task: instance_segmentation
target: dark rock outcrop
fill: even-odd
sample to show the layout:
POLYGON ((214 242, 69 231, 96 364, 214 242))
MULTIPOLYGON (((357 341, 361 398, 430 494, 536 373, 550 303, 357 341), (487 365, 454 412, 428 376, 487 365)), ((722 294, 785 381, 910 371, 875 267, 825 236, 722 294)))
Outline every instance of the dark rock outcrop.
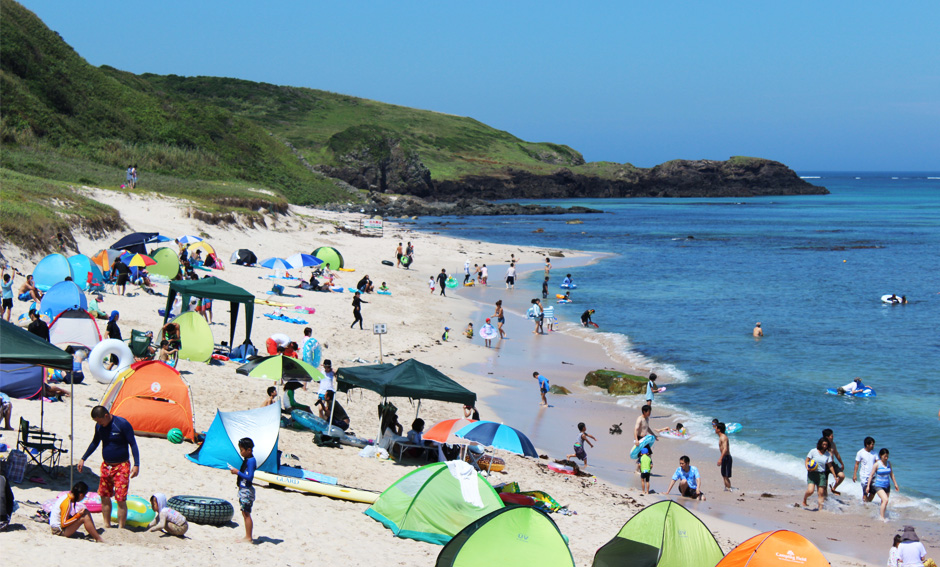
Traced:
POLYGON ((584 386, 596 386, 607 390, 609 394, 616 395, 631 395, 643 393, 645 390, 647 382, 647 378, 624 373, 617 371, 601 369, 587 373, 584 379, 584 386))
POLYGON ((368 201, 364 204, 336 204, 324 206, 328 209, 350 212, 363 211, 371 215, 380 215, 386 217, 447 216, 496 216, 566 214, 588 214, 601 213, 604 211, 578 206, 566 208, 557 206, 525 205, 513 203, 493 203, 477 199, 461 199, 449 202, 430 202, 412 195, 396 195, 374 192, 370 192, 368 201))

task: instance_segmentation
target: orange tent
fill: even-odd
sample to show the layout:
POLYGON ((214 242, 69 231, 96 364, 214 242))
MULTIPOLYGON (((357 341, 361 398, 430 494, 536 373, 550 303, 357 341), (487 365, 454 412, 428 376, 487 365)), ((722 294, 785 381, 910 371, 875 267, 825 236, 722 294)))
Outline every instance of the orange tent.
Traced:
POLYGON ((830 564, 816 546, 802 535, 786 530, 777 530, 756 535, 743 542, 730 552, 715 567, 828 567, 830 564))
POLYGON ((170 429, 179 428, 187 440, 195 441, 194 413, 189 386, 175 369, 160 361, 141 361, 133 364, 113 381, 106 393, 101 404, 112 413, 128 420, 137 435, 160 437, 166 437, 170 429))

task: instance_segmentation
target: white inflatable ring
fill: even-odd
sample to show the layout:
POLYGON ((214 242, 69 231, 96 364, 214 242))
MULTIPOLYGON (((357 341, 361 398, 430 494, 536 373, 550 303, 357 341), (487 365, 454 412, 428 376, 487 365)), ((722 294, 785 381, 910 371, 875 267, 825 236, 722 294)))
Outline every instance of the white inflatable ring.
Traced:
POLYGON ((89 371, 94 378, 101 383, 108 384, 112 382, 120 372, 130 367, 134 360, 133 354, 130 349, 123 341, 116 339, 106 339, 97 344, 92 350, 87 360, 89 371), (103 361, 111 355, 115 355, 118 359, 118 363, 110 370, 106 369, 103 361))

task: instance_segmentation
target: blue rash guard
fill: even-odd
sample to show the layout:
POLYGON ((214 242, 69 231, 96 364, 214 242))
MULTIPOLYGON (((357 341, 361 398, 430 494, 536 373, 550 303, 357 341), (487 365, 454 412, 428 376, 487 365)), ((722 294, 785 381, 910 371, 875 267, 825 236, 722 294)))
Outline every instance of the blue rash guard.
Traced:
POLYGON ((114 464, 130 461, 128 447, 133 452, 134 466, 139 466, 139 452, 133 428, 127 420, 121 417, 112 415, 111 423, 103 427, 96 424, 94 438, 83 456, 81 460, 86 460, 95 451, 99 444, 102 444, 102 459, 105 463, 114 464))
POLYGON ((255 457, 248 457, 250 458, 244 459, 240 469, 237 473, 237 486, 240 488, 246 488, 254 486, 252 482, 257 465, 255 457))

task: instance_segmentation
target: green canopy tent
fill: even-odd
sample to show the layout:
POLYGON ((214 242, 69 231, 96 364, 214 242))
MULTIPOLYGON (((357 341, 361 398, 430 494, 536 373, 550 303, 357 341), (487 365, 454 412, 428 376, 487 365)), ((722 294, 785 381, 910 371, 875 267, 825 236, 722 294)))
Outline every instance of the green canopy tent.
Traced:
POLYGON ((486 564, 513 565, 537 565, 541 567, 575 567, 573 557, 565 539, 552 519, 544 512, 536 508, 525 506, 509 506, 492 512, 468 525, 448 542, 437 557, 436 567, 474 567, 486 564))
POLYGON ((468 502, 461 483, 458 478, 460 463, 456 467, 458 472, 453 472, 447 463, 438 462, 423 466, 405 475, 385 490, 365 513, 391 530, 396 536, 443 545, 467 525, 493 511, 504 507, 502 500, 489 483, 478 473, 474 471, 469 490, 474 491, 479 498, 468 502))
MULTIPOLYGON (((62 370, 71 373, 73 361, 72 355, 41 338, 5 320, 0 319, 0 364, 38 365, 62 370)), ((70 406, 71 416, 71 430, 74 431, 74 384, 71 384, 70 406)), ((74 452, 74 435, 70 434, 70 486, 71 484, 72 456, 74 452)), ((44 402, 41 402, 41 411, 40 430, 44 432, 44 402)), ((40 395, 40 399, 44 400, 45 395, 40 395)), ((70 376, 69 381, 73 382, 70 376)))
POLYGON ((226 301, 230 301, 230 349, 234 344, 235 328, 238 316, 238 304, 244 304, 246 320, 246 329, 245 342, 250 342, 255 297, 252 293, 216 277, 212 277, 189 281, 174 281, 170 282, 163 324, 165 325, 177 294, 182 296, 182 311, 187 311, 192 297, 226 301))
POLYGON ((474 406, 477 398, 476 394, 468 390, 436 369, 414 359, 410 359, 394 366, 389 364, 371 365, 357 367, 339 368, 336 373, 338 391, 345 392, 355 388, 364 388, 379 393, 383 398, 396 397, 406 397, 419 400, 416 416, 420 410, 420 400, 427 399, 457 403, 474 406))
POLYGON ((628 520, 614 538, 598 550, 594 558, 593 567, 713 567, 725 556, 716 539, 702 521, 680 504, 666 500, 646 507, 628 520))

